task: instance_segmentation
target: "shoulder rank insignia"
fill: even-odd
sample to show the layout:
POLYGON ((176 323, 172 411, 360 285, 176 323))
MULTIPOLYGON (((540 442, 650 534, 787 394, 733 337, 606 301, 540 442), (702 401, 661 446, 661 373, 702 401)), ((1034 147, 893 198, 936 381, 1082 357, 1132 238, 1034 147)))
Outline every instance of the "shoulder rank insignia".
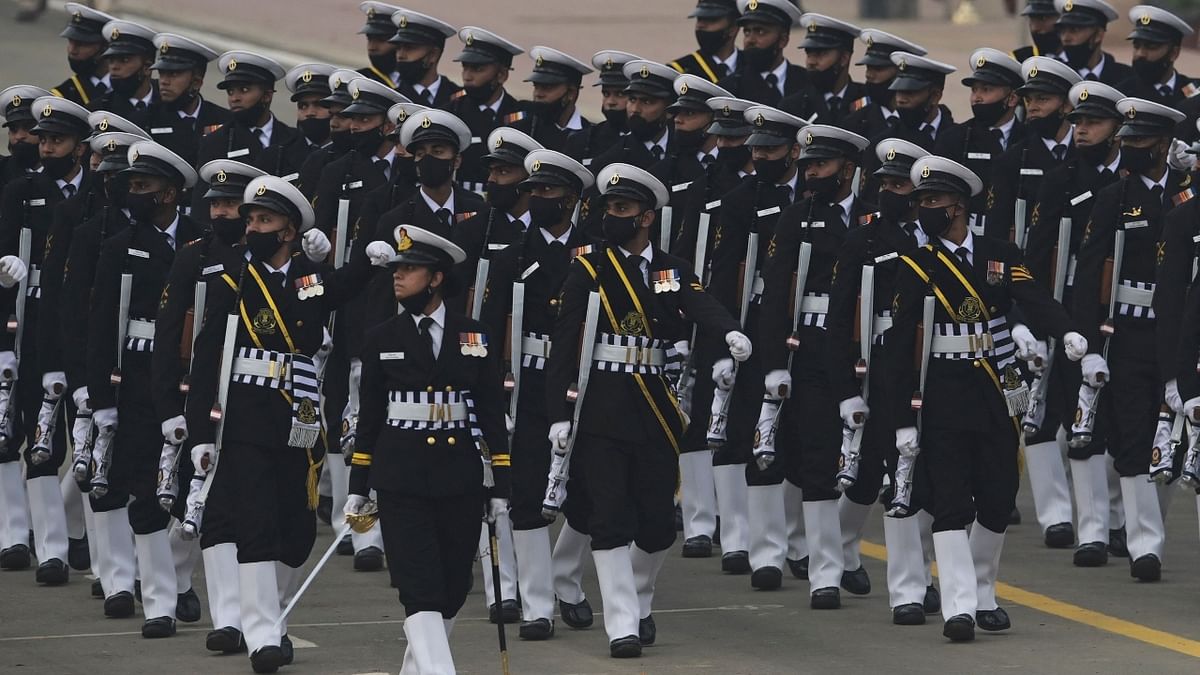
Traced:
POLYGON ((311 274, 297 278, 294 282, 297 289, 297 295, 300 300, 305 300, 323 295, 325 291, 320 274, 311 274))
POLYGON ((461 354, 467 356, 484 357, 488 354, 486 334, 474 332, 464 332, 459 334, 460 348, 461 354))
POLYGON ((479 212, 467 212, 455 214, 454 218, 456 223, 461 223, 475 216, 479 212))
POLYGON ((1175 206, 1178 206, 1190 200, 1194 197, 1194 192, 1192 188, 1188 188, 1181 191, 1172 196, 1171 199, 1175 206))
POLYGON ((653 291, 657 293, 676 292, 680 290, 680 272, 676 269, 668 269, 665 270, 652 271, 653 291))
POLYGON ((572 249, 570 252, 571 259, 582 256, 587 255, 592 253, 594 249, 593 245, 589 244, 572 249))
POLYGON ((1000 285, 1003 281, 1005 277, 1005 263, 1001 261, 987 260, 986 277, 986 284, 993 286, 1000 285))
POLYGON ((511 113, 503 117, 504 124, 511 124, 525 119, 526 113, 518 111, 518 112, 511 113))

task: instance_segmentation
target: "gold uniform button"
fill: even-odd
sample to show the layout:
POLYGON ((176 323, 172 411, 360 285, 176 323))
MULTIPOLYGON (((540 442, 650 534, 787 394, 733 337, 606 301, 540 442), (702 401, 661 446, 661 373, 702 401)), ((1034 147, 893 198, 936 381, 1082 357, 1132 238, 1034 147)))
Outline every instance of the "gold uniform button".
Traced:
POLYGON ((434 387, 431 385, 427 387, 427 392, 431 392, 430 393, 434 391, 434 387))
POLYGON ((456 438, 452 436, 447 439, 447 443, 452 446, 456 445, 456 438))
POLYGON ((296 326, 299 327, 303 327, 304 323, 303 324, 303 320, 297 320, 296 322, 296 326))
POLYGON ((995 313, 998 311, 997 308, 998 307, 992 306, 989 310, 990 312, 995 313))
POLYGON ((426 440, 427 444, 431 446, 436 444, 436 438, 433 436, 429 436, 426 440))
POLYGON ((444 390, 445 390, 445 392, 449 393, 453 391, 452 387, 449 385, 447 385, 444 390))
POLYGON ((560 303, 559 302, 557 298, 554 298, 550 299, 549 304, 552 306, 556 306, 560 303))
POLYGON ((973 366, 977 368, 981 367, 980 366, 980 362, 977 360, 973 360, 972 363, 973 366))

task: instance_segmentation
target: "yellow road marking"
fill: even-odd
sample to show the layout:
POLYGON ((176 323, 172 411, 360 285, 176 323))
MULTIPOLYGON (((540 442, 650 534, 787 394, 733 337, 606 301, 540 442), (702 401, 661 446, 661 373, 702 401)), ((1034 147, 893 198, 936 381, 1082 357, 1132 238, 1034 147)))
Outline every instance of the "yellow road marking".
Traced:
MULTIPOLYGON (((1098 629, 1200 659, 1200 642, 1177 635, 1114 617, 1076 605, 1058 600, 1049 596, 1025 590, 1007 583, 998 582, 996 589, 997 597, 1041 612, 1098 629)), ((861 554, 884 562, 887 558, 886 547, 863 540, 861 544, 861 554)), ((937 575, 936 563, 933 567, 933 575, 937 575)))

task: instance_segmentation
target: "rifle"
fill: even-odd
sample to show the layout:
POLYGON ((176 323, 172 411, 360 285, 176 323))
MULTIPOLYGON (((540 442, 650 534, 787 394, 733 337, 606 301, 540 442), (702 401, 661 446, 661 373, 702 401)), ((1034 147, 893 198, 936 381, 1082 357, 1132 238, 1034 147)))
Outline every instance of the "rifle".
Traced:
MULTIPOLYGON (((859 336, 860 358, 856 366, 856 373, 862 380, 862 395, 865 402, 869 397, 869 367, 874 335, 874 265, 863 265, 861 273, 859 316, 860 332, 859 336)), ((854 485, 857 481, 861 458, 861 447, 865 426, 853 429, 843 424, 843 435, 842 452, 838 476, 839 487, 844 491, 854 485)))
MULTIPOLYGON (((15 388, 19 372, 25 323, 26 305, 29 280, 28 275, 17 284, 17 293, 14 310, 16 316, 8 324, 9 331, 15 333, 14 352, 14 364, 12 373, 5 372, 0 383, 0 448, 7 448, 13 441, 13 419, 16 412, 15 388)), ((26 226, 20 229, 18 255, 28 271, 31 257, 32 229, 26 226)), ((29 200, 25 200, 27 212, 29 200)), ((29 224, 29 219, 26 215, 25 223, 29 224)))
MULTIPOLYGON (((108 476, 111 466, 114 440, 117 429, 116 425, 106 425, 99 428, 93 450, 93 460, 95 467, 91 482, 93 496, 103 497, 107 494, 109 485, 108 476)), ((110 383, 119 389, 122 379, 122 365, 129 320, 129 315, 133 276, 130 272, 121 274, 117 338, 117 365, 110 376, 110 383)))
MULTIPOLYGON (((1022 426, 1027 436, 1032 436, 1039 432, 1044 421, 1046 410, 1046 397, 1050 379, 1050 373, 1055 362, 1056 346, 1056 338, 1050 337, 1047 341, 1047 358, 1042 371, 1036 375, 1031 386, 1030 406, 1023 419, 1022 426)), ((1055 300, 1061 303, 1065 294, 1066 277, 1068 272, 1069 253, 1072 224, 1071 216, 1065 216, 1060 220, 1055 269, 1055 274, 1052 293, 1055 300)))
MULTIPOLYGON (((931 294, 924 297, 923 312, 923 327, 921 332, 922 356, 920 365, 919 388, 912 396, 912 406, 917 414, 918 439, 922 427, 923 409, 923 392, 926 382, 934 330, 935 300, 931 294)), ((894 497, 887 511, 887 515, 895 517, 907 516, 911 509, 912 485, 912 473, 920 451, 919 447, 907 455, 900 453, 895 472, 894 497)))
MULTIPOLYGON (((156 494, 160 507, 167 511, 172 509, 177 499, 179 490, 178 467, 181 446, 185 438, 177 438, 178 442, 164 441, 160 455, 158 479, 156 494)), ((184 336, 185 344, 188 348, 189 362, 189 372, 180 384, 180 391, 186 395, 190 390, 190 367, 194 365, 195 343, 202 325, 205 311, 207 282, 201 280, 195 283, 192 313, 191 334, 184 336)))
MULTIPOLYGON (((715 451, 726 444, 728 415, 733 385, 726 389, 715 387, 711 410, 711 416, 707 436, 707 446, 715 451)), ((759 233, 753 231, 748 234, 745 264, 742 277, 741 300, 739 315, 739 322, 744 328, 747 317, 755 283, 755 273, 757 265, 759 233)), ((738 370, 738 363, 734 362, 732 373, 735 383, 738 370)))

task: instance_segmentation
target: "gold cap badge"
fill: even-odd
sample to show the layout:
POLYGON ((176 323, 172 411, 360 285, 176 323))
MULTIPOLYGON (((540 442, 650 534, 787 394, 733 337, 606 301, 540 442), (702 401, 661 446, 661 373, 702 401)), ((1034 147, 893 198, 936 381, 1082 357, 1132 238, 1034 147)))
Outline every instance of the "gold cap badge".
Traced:
POLYGON ((159 50, 161 54, 167 54, 170 48, 168 41, 164 40, 160 46, 159 50))
POLYGON ((227 174, 222 170, 217 173, 215 177, 218 183, 225 183, 227 180, 227 174))
POLYGON ((498 136, 495 143, 494 147, 498 149, 499 148, 503 146, 504 142, 504 140, 502 136, 498 136))
POLYGON ((236 59, 231 59, 227 65, 227 71, 232 72, 236 70, 238 66, 236 59))
POLYGON ((536 173, 536 172, 540 171, 541 165, 540 160, 535 160, 532 165, 532 172, 536 173))
POLYGON ((115 139, 110 139, 105 149, 109 152, 115 152, 118 146, 115 139))
POLYGON ((135 148, 132 152, 131 161, 137 161, 140 157, 140 153, 135 148))
POLYGON ((108 130, 109 126, 109 121, 107 117, 104 117, 98 125, 98 129, 103 132, 108 130))
POLYGON ((1066 0, 1063 7, 1064 11, 1070 12, 1074 9, 1074 5, 1073 0, 1066 0))
POLYGON ((536 58, 535 62, 535 66, 538 67, 542 67, 544 64, 544 58, 539 54, 536 58))
POLYGON ((474 41, 473 33, 468 32, 465 38, 465 44, 468 46, 472 46, 474 41))
POLYGON ((1085 88, 1080 91, 1078 96, 1078 100, 1082 102, 1086 100, 1089 96, 1089 91, 1085 88))
POLYGON ((886 155, 886 160, 890 161, 894 160, 897 154, 894 147, 890 147, 886 155))
POLYGON ((812 134, 808 132, 805 139, 805 143, 806 145, 810 145, 814 142, 814 138, 812 134))
POLYGON ((432 125, 431 119, 427 116, 425 116, 421 123, 421 128, 428 128, 432 125))
POLYGON ((650 76, 650 72, 648 66, 643 65, 639 73, 642 78, 647 78, 650 76))
POLYGON ((11 101, 10 106, 15 108, 20 106, 22 102, 20 95, 14 95, 11 101))
POLYGON ((1139 20, 1142 26, 1149 25, 1151 22, 1151 18, 1149 12, 1142 14, 1139 20))
POLYGON ((976 68, 980 68, 986 65, 987 61, 983 55, 980 55, 977 59, 976 64, 976 68))
POLYGON ((1131 105, 1125 114, 1128 119, 1134 119, 1136 116, 1136 109, 1131 105))
POLYGON ((110 41, 114 41, 118 39, 121 34, 118 28, 114 27, 110 33, 110 41))
POLYGON ((757 10, 759 4, 758 0, 750 0, 747 7, 751 11, 757 10))
POLYGON ((311 82, 313 77, 313 73, 309 70, 305 70, 301 76, 301 81, 307 83, 311 82))
POLYGON ((408 21, 406 15, 402 15, 398 24, 400 28, 406 28, 408 24, 408 21))
POLYGON ((928 178, 931 174, 931 170, 929 166, 925 165, 922 170, 921 175, 922 178, 928 178))
POLYGON ((405 228, 400 228, 397 246, 397 250, 402 252, 410 249, 413 245, 413 240, 409 237, 405 228))
POLYGON ((614 173, 610 179, 609 183, 612 185, 617 185, 622 177, 618 173, 614 172, 614 173))
POLYGON ((761 113, 758 113, 754 121, 755 126, 762 127, 765 123, 765 119, 761 113))
POLYGON ((256 196, 262 196, 267 192, 267 188, 265 182, 264 184, 260 184, 256 192, 256 196))
POLYGON ((52 105, 48 103, 44 108, 42 112, 42 117, 48 117, 52 115, 54 111, 52 105))
POLYGON ((681 95, 685 94, 688 92, 689 88, 686 83, 681 83, 679 91, 680 96, 681 95))

